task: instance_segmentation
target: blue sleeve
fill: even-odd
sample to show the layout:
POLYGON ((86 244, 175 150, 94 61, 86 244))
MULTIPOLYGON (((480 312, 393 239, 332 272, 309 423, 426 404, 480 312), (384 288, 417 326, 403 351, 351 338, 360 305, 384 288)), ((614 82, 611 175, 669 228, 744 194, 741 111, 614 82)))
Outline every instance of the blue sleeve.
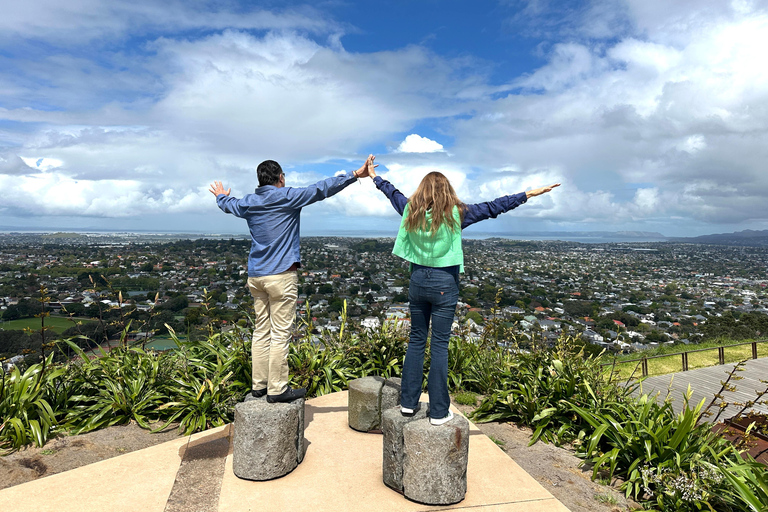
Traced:
POLYGON ((287 195, 290 206, 300 208, 333 196, 357 180, 354 176, 350 174, 324 179, 308 187, 298 188, 290 188, 287 195))
POLYGON ((248 207, 245 205, 241 204, 240 199, 220 193, 216 198, 217 204, 221 210, 226 213, 233 214, 238 217, 243 217, 248 207))
POLYGON ((378 176, 373 178, 374 183, 379 190, 383 192, 390 201, 394 209, 402 216, 404 210, 408 200, 404 195, 389 182, 378 176))
POLYGON ((503 196, 492 201, 475 204, 467 204, 467 209, 465 212, 462 224, 463 229, 477 222, 490 218, 495 218, 499 215, 515 208, 527 201, 527 194, 524 192, 518 194, 503 196))

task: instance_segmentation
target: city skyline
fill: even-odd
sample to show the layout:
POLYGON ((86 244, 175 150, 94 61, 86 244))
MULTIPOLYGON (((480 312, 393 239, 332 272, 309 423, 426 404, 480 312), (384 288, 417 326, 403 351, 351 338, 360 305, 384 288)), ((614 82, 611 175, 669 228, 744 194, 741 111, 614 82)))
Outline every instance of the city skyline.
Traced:
MULTIPOLYGON (((0 228, 138 230, 244 233, 243 221, 220 214, 207 187, 219 179, 238 197, 254 190, 256 166, 263 159, 277 159, 286 171, 288 185, 299 186, 358 167, 368 153, 376 153, 380 174, 408 195, 429 170, 444 171, 466 202, 477 202, 559 181, 562 187, 474 230, 489 233, 596 231, 650 231, 673 237, 768 228, 766 157, 768 153, 768 76, 758 50, 768 44, 768 4, 760 0, 680 2, 600 0, 559 2, 502 0, 479 5, 460 2, 323 3, 279 2, 175 2, 78 0, 64 4, 41 0, 10 6, 0 23, 0 228)), ((304 234, 396 231, 396 213, 368 179, 315 206, 302 219, 304 234)))

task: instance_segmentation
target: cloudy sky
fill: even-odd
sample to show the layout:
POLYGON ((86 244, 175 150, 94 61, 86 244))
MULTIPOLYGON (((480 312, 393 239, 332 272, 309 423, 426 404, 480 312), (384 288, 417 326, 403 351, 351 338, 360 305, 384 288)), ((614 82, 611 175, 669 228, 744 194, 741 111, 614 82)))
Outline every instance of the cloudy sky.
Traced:
MULTIPOLYGON (((502 217, 468 228, 477 232, 654 231, 673 236, 768 228, 768 0, 489 0, 475 3, 462 0, 329 1, 324 2, 197 0, 29 0, 4 6, 0 28, 0 229, 57 229, 170 230, 245 233, 244 222, 221 213, 207 187, 219 179, 239 197, 258 186, 254 167, 267 158, 283 164, 289 185, 302 186, 360 165, 368 153, 376 153, 380 173, 408 195, 429 170, 445 172, 465 202, 478 202, 557 181, 563 186, 502 217)), ((304 234, 394 231, 397 215, 368 179, 331 199, 307 208, 302 220, 304 234)))

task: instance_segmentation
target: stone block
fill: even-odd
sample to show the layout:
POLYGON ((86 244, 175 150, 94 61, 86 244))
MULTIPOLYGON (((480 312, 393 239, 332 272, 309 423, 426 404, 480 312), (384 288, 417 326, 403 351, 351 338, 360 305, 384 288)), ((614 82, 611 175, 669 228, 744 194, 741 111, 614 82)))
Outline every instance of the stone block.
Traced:
POLYGON ((401 378, 390 378, 385 381, 381 391, 381 396, 380 409, 381 413, 389 409, 400 405, 401 393, 401 378))
POLYGON ((468 459, 469 437, 469 422, 463 417, 456 414, 451 421, 439 426, 431 425, 427 416, 428 403, 420 403, 420 408, 413 417, 403 417, 399 407, 388 409, 382 413, 383 449, 383 482, 389 487, 403 494, 411 500, 428 505, 448 505, 457 503, 464 499, 467 486, 466 474, 468 459))
POLYGON ((233 469, 236 476, 243 479, 263 481, 281 477, 293 470, 304 458, 304 398, 292 402, 269 404, 264 397, 260 398, 246 397, 245 401, 235 406, 235 414, 233 444, 233 469))
POLYGON ((469 422, 457 413, 452 420, 440 426, 434 426, 426 419, 410 422, 403 426, 403 457, 402 482, 404 495, 414 501, 431 505, 447 505, 457 503, 464 499, 467 487, 467 471, 469 440, 469 422))
POLYGON ((411 422, 427 419, 428 403, 420 402, 418 411, 411 417, 406 417, 401 414, 399 406, 387 409, 382 412, 383 452, 383 460, 382 467, 384 484, 398 492, 403 493, 403 461, 404 453, 403 430, 405 426, 411 422))
POLYGON ((400 404, 400 378, 387 379, 377 376, 370 376, 349 381, 348 406, 348 424, 352 429, 363 432, 381 432, 381 414, 383 410, 400 404))

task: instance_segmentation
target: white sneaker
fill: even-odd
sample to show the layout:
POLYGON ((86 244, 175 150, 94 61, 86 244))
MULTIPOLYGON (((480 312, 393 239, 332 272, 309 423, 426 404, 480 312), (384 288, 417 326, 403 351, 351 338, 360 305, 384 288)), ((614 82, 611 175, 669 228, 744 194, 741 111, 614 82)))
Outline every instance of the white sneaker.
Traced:
POLYGON ((405 416, 412 416, 415 414, 416 410, 414 409, 403 407, 401 405, 401 414, 405 416))
POLYGON ((451 411, 449 411, 447 416, 443 418, 438 419, 434 418, 430 418, 430 423, 433 425, 438 426, 436 425, 441 425, 453 419, 454 415, 451 411))

